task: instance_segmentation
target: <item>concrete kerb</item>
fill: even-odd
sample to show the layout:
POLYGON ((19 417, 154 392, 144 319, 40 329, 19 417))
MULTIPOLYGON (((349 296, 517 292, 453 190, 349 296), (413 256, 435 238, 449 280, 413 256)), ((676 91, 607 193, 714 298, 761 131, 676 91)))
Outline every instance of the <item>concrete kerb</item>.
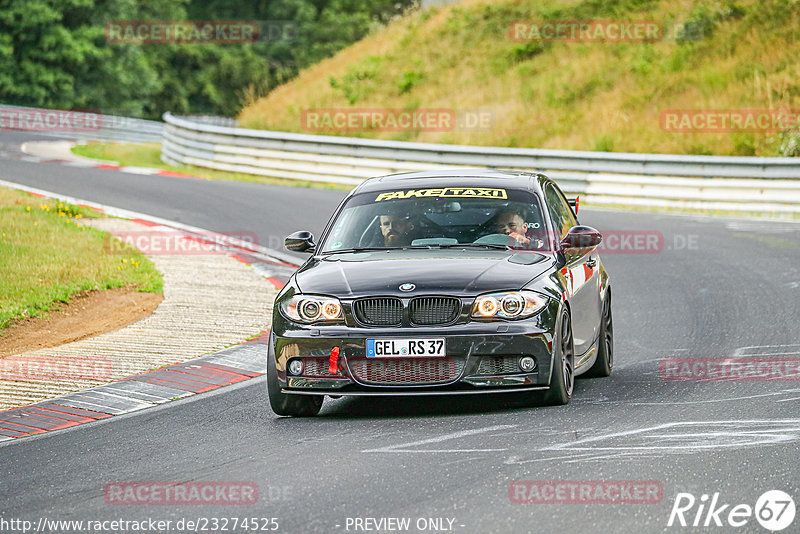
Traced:
MULTIPOLYGON (((268 330, 262 330, 259 335, 247 342, 182 362, 146 372, 125 377, 117 381, 29 405, 0 412, 0 442, 63 428, 160 405, 164 403, 247 380, 263 374, 265 364, 263 343, 268 337, 268 330)), ((291 256, 246 242, 229 239, 227 245, 235 249, 229 256, 247 265, 278 289, 297 267, 295 259, 291 256)), ((228 237, 202 229, 146 215, 0 180, 0 185, 27 192, 36 196, 56 199, 73 204, 89 207, 118 218, 185 233, 191 238, 211 238, 221 240, 228 237)))

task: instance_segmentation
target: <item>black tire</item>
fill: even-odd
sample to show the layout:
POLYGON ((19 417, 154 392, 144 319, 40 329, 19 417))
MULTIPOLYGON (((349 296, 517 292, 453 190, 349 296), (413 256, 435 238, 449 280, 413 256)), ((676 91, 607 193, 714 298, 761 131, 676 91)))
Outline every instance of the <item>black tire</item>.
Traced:
POLYGON ((610 376, 613 366, 613 354, 614 350, 613 343, 613 321, 611 307, 611 293, 603 302, 603 312, 601 319, 600 331, 598 345, 598 353, 596 361, 584 376, 591 378, 610 376))
POLYGON ((312 417, 318 415, 323 403, 324 395, 310 395, 286 394, 282 392, 278 381, 276 365, 274 354, 274 341, 270 338, 267 361, 267 390, 271 407, 277 415, 282 416, 312 417))
POLYGON ((549 389, 544 396, 543 402, 548 405, 565 405, 569 403, 574 387, 574 344, 572 335, 570 315, 564 310, 561 315, 556 340, 554 344, 553 366, 549 389))

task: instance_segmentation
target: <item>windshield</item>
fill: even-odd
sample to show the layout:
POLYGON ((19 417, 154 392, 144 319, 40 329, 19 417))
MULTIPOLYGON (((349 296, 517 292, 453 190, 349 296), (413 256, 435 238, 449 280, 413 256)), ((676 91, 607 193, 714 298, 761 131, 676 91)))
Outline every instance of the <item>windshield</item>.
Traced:
POLYGON ((352 196, 339 214, 321 248, 321 252, 339 252, 366 249, 405 248, 409 247, 422 248, 469 247, 526 250, 545 250, 548 246, 546 231, 538 198, 528 191, 478 187, 388 190, 352 196))

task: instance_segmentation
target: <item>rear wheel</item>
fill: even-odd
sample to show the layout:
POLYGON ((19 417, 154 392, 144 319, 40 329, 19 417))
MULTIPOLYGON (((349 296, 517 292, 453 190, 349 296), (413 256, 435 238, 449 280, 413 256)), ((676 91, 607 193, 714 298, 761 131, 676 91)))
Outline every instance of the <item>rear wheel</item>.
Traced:
POLYGON ((601 319, 600 332, 598 344, 598 353, 596 361, 592 366, 585 374, 586 377, 606 377, 610 375, 613 367, 613 323, 611 307, 611 294, 609 293, 603 304, 603 313, 601 319))
POLYGON ((324 396, 320 395, 309 395, 287 394, 282 392, 278 381, 275 357, 274 354, 274 341, 271 339, 269 344, 267 362, 267 388, 270 404, 273 411, 280 416, 298 416, 303 417, 314 416, 318 414, 323 404, 324 396))
POLYGON ((559 332, 554 343, 553 368, 551 375, 550 386, 544 397, 544 403, 548 405, 565 405, 569 403, 574 387, 574 349, 570 317, 565 310, 561 315, 559 332))

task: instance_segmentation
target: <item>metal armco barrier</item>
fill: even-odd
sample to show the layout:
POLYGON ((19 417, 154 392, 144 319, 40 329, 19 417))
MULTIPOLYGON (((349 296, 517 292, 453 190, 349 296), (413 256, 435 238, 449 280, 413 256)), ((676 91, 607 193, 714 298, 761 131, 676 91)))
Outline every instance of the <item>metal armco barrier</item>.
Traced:
POLYGON ((62 110, 35 108, 0 104, 0 131, 16 131, 29 132, 38 135, 83 140, 144 142, 161 142, 163 125, 161 121, 146 120, 113 115, 105 115, 89 110, 62 110), (73 124, 69 122, 75 117, 80 118, 81 123, 73 124))
POLYGON ((481 167, 542 171, 553 177, 567 193, 578 194, 590 202, 646 206, 713 209, 754 212, 800 212, 800 158, 732 157, 591 152, 415 143, 256 130, 210 124, 165 113, 161 160, 172 165, 185 164, 214 169, 283 178, 355 184, 368 177, 407 171, 481 167))

